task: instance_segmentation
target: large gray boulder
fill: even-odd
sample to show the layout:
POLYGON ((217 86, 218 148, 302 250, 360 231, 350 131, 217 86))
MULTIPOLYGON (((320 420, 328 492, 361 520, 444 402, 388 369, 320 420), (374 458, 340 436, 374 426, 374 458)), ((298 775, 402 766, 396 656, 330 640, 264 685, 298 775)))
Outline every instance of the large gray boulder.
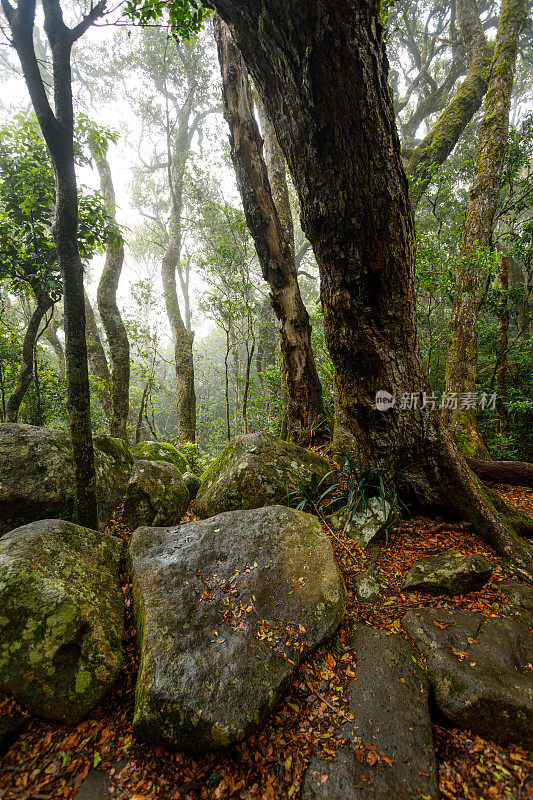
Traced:
POLYGON ((478 590, 490 580, 492 573, 492 567, 489 561, 479 554, 464 554, 451 548, 438 555, 422 559, 414 563, 408 572, 402 591, 415 590, 435 594, 446 594, 452 596, 478 590))
POLYGON ((0 690, 12 695, 34 714, 66 723, 77 722, 98 703, 117 678, 122 660, 122 636, 124 621, 124 602, 118 578, 121 547, 119 539, 60 520, 41 520, 11 531, 0 540, 0 690))
POLYGON ((263 721, 308 653, 335 632, 343 616, 346 599, 345 587, 329 541, 314 516, 279 506, 262 509, 224 513, 209 519, 172 528, 137 528, 131 540, 127 556, 132 576, 135 616, 141 650, 141 665, 137 682, 134 730, 141 739, 196 752, 237 742, 263 721))
POLYGON ((124 520, 130 531, 141 526, 164 526, 175 525, 179 523, 189 504, 189 493, 181 474, 177 467, 170 463, 142 460, 134 463, 127 488, 124 503, 124 520))
POLYGON ((422 668, 418 665, 414 648, 398 635, 391 635, 364 625, 355 625, 352 631, 350 643, 356 653, 356 676, 351 682, 349 707, 355 721, 344 724, 341 732, 352 744, 340 749, 332 760, 326 760, 319 750, 313 756, 307 769, 301 794, 302 800, 413 800, 421 798, 437 800, 439 796, 437 775, 428 703, 429 682, 422 668), (358 760, 357 747, 365 749, 358 760))
POLYGON ((259 508, 284 502, 288 493, 298 490, 301 484, 311 487, 324 479, 323 489, 336 480, 333 474, 326 478, 333 468, 325 459, 300 447, 265 433, 257 433, 240 436, 231 441, 205 472, 202 477, 202 483, 197 495, 195 509, 199 518, 206 518, 225 511, 259 508))
MULTIPOLYGON (((0 535, 19 526, 35 520, 50 518, 73 519, 75 498, 74 467, 69 436, 65 432, 37 426, 4 422, 0 427, 0 535)), ((100 527, 105 525, 114 508, 123 498, 133 461, 127 445, 120 440, 102 435, 94 438, 100 527)))
POLYGON ((508 616, 513 617, 528 627, 533 629, 533 587, 528 585, 510 581, 501 581, 498 588, 505 599, 500 606, 500 612, 508 616))
POLYGON ((506 743, 515 742, 527 748, 533 747, 533 633, 514 620, 503 620, 468 611, 452 610, 419 609, 407 612, 402 621, 404 629, 425 657, 438 708, 456 726, 470 730, 483 737, 506 743))

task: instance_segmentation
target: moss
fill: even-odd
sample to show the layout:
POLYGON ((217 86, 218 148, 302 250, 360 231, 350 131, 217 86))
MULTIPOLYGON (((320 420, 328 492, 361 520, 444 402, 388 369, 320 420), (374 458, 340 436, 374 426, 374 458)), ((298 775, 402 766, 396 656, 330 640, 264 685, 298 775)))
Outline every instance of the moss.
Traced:
POLYGON ((138 460, 161 461, 173 464, 182 474, 187 468, 187 463, 186 459, 180 451, 170 443, 164 442, 146 441, 136 444, 130 448, 134 460, 138 460))

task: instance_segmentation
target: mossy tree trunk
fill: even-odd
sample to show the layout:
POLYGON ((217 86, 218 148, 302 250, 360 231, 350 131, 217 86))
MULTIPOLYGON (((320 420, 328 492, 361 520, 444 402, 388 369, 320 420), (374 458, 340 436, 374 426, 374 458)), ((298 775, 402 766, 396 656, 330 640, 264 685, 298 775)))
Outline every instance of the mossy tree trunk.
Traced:
MULTIPOLYGON (((108 241, 104 266, 97 290, 97 298, 98 308, 108 343, 110 357, 112 413, 109 426, 111 435, 127 441, 127 424, 129 412, 130 352, 128 335, 119 310, 116 297, 124 259, 124 247, 122 241, 111 235, 108 241)), ((107 144, 90 140, 91 153, 99 173, 102 193, 107 203, 110 215, 115 219, 115 194, 110 167, 107 157, 107 144)))
POLYGON ((111 390, 111 376, 106 355, 101 338, 93 308, 89 297, 85 291, 84 297, 85 303, 85 324, 88 362, 90 371, 98 383, 96 391, 108 428, 110 428, 113 412, 113 406, 111 390))
POLYGON ((308 314, 300 295, 295 260, 293 226, 283 161, 276 138, 267 114, 263 114, 265 130, 265 158, 263 157, 261 136, 255 120, 253 99, 245 63, 233 42, 228 26, 217 16, 215 20, 215 31, 221 68, 226 116, 230 129, 231 151, 247 223, 253 238, 265 280, 269 283, 272 306, 279 322, 281 350, 284 365, 283 376, 287 386, 286 395, 288 399, 284 431, 289 439, 297 439, 324 415, 322 392, 311 347, 311 327, 308 314))
POLYGON ((320 272, 326 341, 335 369, 336 416, 334 438, 337 449, 360 454, 364 464, 378 466, 392 460, 400 493, 414 505, 457 513, 474 524, 480 534, 499 551, 533 573, 532 550, 517 536, 515 521, 508 517, 502 522, 493 499, 469 469, 451 439, 438 413, 419 407, 403 411, 397 403, 386 411, 376 409, 375 393, 382 388, 401 398, 402 393, 431 392, 420 355, 416 320, 414 227, 387 80, 387 65, 378 2, 319 0, 311 8, 300 0, 213 0, 212 4, 228 24, 273 122, 299 196, 304 230, 313 247, 320 272))
MULTIPOLYGON (((446 393, 459 396, 475 392, 477 361, 477 323, 484 284, 487 279, 484 255, 492 246, 493 224, 498 202, 507 144, 510 106, 519 36, 527 18, 527 6, 525 0, 502 0, 494 57, 491 66, 484 113, 479 132, 474 178, 464 224, 459 265, 456 276, 446 368, 446 393)), ((478 458, 486 457, 487 453, 476 431, 475 406, 464 408, 459 407, 446 410, 445 419, 458 446, 465 455, 478 458)))

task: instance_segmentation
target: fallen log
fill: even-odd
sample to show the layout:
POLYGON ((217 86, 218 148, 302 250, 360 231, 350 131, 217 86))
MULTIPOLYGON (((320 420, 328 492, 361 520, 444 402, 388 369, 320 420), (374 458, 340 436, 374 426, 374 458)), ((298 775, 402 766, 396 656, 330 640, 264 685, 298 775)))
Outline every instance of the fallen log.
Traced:
POLYGON ((469 468, 483 481, 487 481, 504 484, 516 485, 533 488, 533 464, 525 462, 501 461, 486 461, 470 458, 466 458, 469 468))

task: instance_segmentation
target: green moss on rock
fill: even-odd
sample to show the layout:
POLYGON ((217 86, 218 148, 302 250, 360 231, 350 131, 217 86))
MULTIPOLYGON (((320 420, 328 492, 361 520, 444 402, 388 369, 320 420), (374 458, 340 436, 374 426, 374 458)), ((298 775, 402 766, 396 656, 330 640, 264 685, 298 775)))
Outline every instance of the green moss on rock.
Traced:
POLYGON ((170 463, 177 467, 181 473, 187 471, 187 460, 175 446, 167 442, 149 441, 144 441, 132 446, 130 450, 135 461, 141 460, 160 461, 170 463))

